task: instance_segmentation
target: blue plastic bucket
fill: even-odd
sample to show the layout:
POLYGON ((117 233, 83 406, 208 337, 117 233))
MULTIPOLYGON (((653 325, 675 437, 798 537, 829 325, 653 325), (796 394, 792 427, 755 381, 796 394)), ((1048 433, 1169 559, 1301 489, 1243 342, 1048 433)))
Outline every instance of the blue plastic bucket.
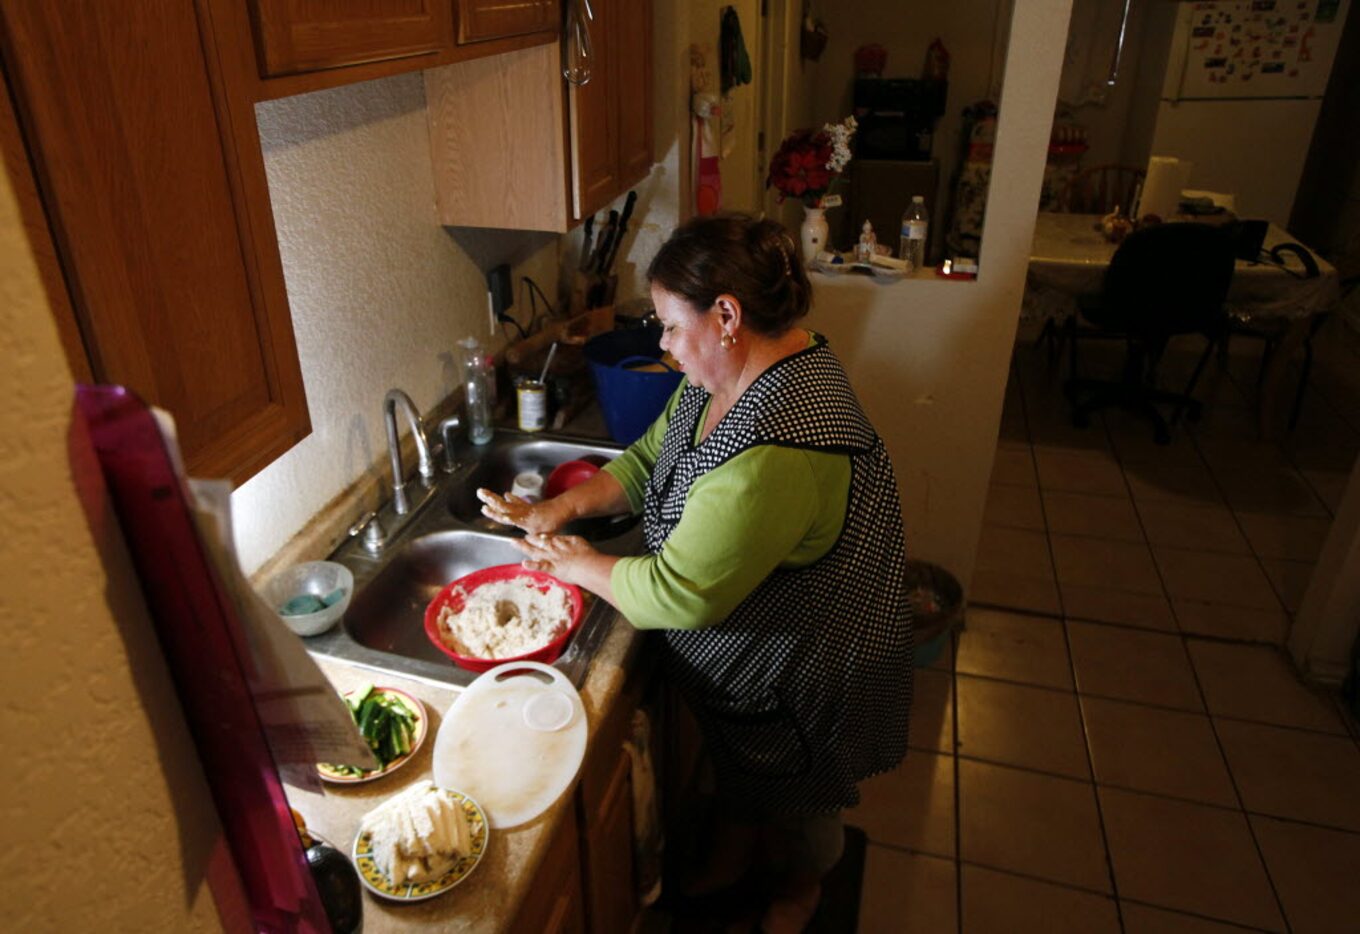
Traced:
POLYGON ((604 419, 611 436, 619 444, 630 444, 642 435, 662 412, 668 400, 683 378, 681 373, 669 367, 663 372, 646 372, 628 368, 629 364, 659 362, 662 355, 660 347, 661 329, 652 327, 608 332, 592 337, 585 345, 584 354, 592 373, 604 419))

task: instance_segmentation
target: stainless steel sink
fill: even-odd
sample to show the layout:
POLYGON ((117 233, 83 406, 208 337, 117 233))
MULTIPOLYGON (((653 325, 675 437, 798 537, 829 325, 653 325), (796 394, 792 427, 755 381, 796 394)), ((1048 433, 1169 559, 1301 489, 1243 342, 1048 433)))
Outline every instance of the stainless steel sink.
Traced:
MULTIPOLYGON (((457 667, 428 641, 423 628, 424 608, 445 584, 472 571, 494 565, 519 562, 522 556, 511 542, 518 533, 482 518, 474 489, 508 490, 516 473, 535 469, 546 475, 556 464, 590 455, 610 460, 620 448, 583 439, 501 432, 484 449, 467 449, 477 457, 450 474, 441 475, 416 511, 376 557, 366 552, 358 539, 349 540, 330 557, 354 572, 356 592, 342 622, 325 634, 304 640, 314 653, 375 669, 452 685, 469 684, 477 674, 457 667)), ((617 614, 604 600, 595 600, 564 655, 554 664, 580 686, 594 651, 608 632, 617 614)), ((588 536, 604 552, 620 555, 638 553, 643 546, 635 518, 621 521, 591 520, 566 531, 588 536)), ((390 504, 380 512, 380 520, 396 528, 390 504)))
MULTIPOLYGON (((546 480, 554 467, 569 460, 589 459, 597 463, 606 463, 618 453, 619 448, 602 444, 569 443, 559 439, 520 435, 521 442, 497 446, 494 441, 468 472, 466 480, 450 495, 448 508, 452 515, 462 523, 488 531, 503 532, 503 528, 481 514, 481 503, 476 496, 476 489, 484 487, 501 493, 510 490, 517 475, 523 472, 539 472, 546 480)), ((563 529, 563 533, 580 535, 592 541, 606 540, 622 535, 637 524, 638 516, 621 516, 608 519, 591 519, 574 522, 563 529)))

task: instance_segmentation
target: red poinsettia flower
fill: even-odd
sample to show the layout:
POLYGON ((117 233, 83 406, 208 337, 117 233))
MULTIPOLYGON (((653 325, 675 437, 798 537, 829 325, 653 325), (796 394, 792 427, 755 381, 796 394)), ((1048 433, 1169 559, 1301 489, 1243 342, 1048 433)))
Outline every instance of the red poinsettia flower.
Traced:
POLYGON ((839 173, 833 172, 828 166, 833 156, 833 141, 826 131, 799 130, 785 139, 771 161, 766 183, 767 187, 774 187, 779 193, 780 202, 787 197, 797 197, 814 207, 826 193, 839 173))

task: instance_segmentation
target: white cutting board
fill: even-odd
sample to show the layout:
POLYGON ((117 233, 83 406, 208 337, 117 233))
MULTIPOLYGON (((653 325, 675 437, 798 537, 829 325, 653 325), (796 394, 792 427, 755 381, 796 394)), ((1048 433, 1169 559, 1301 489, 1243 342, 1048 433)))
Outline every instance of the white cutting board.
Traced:
POLYGON ((505 829, 528 822, 550 807, 574 781, 586 749, 587 725, 583 703, 568 679, 556 669, 536 662, 511 662, 485 672, 460 694, 444 716, 433 748, 433 774, 436 785, 465 793, 483 807, 492 828, 505 829), (525 670, 546 674, 553 681, 549 685, 525 670))

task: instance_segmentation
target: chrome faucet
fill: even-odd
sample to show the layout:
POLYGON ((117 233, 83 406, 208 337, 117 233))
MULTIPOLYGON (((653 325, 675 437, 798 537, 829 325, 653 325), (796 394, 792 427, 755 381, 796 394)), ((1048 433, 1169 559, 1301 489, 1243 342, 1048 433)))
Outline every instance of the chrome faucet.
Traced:
POLYGON ((390 389, 385 397, 383 409, 393 480, 393 508, 397 515, 407 515, 411 507, 401 462, 400 441, 396 415, 398 404, 404 410, 415 440, 418 456, 418 470, 422 483, 427 486, 434 480, 435 470, 422 420, 411 398, 400 389, 390 389))

